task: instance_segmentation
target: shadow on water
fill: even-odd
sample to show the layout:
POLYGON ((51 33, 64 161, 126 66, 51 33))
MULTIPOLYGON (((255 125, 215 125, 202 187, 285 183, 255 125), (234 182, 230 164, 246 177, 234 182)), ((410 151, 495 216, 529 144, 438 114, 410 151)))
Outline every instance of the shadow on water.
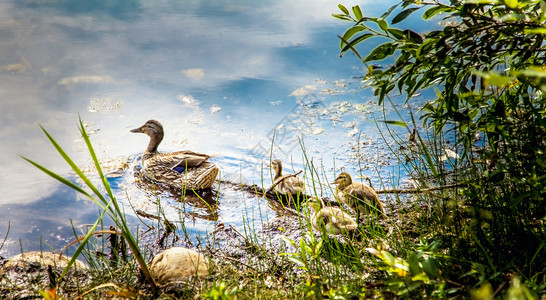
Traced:
POLYGON ((219 206, 218 199, 220 198, 220 194, 218 191, 211 188, 198 191, 182 191, 174 189, 164 185, 158 185, 145 180, 138 179, 136 184, 138 188, 145 190, 149 195, 151 201, 157 205, 160 205, 159 201, 167 201, 171 203, 176 203, 180 204, 178 212, 192 218, 197 218, 213 222, 218 221, 218 214, 219 206))
MULTIPOLYGON (((2 207, 5 222, 1 223, 0 231, 7 230, 9 220, 9 235, 5 245, 3 251, 8 254, 16 254, 22 251, 38 250, 49 251, 53 250, 57 251, 74 240, 74 232, 81 234, 86 231, 87 225, 95 222, 100 213, 96 205, 87 201, 78 200, 76 192, 65 186, 59 186, 53 194, 38 201, 27 204, 7 204, 2 207), (9 237, 18 237, 15 240, 9 237)), ((104 219, 104 226, 110 226, 110 220, 104 219)), ((128 215, 129 222, 134 223, 136 219, 128 215)), ((66 253, 71 254, 72 248, 66 253)))

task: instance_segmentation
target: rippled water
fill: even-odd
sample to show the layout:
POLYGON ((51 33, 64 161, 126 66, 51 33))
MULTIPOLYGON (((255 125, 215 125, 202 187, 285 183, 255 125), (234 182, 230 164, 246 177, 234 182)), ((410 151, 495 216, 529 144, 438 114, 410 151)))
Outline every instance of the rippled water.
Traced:
MULTIPOLYGON (((23 1, 3 1, 0 5, 0 196, 0 235, 5 233, 11 223, 10 235, 0 254, 7 255, 21 251, 51 247, 58 250, 73 238, 71 222, 78 228, 95 220, 99 210, 91 203, 24 162, 18 155, 26 156, 65 176, 74 177, 42 133, 38 125, 45 127, 81 166, 89 165, 90 161, 77 128, 78 115, 84 120, 96 151, 102 160, 126 158, 128 169, 119 177, 110 179, 131 220, 138 223, 128 204, 152 214, 162 208, 169 219, 184 221, 191 235, 205 234, 217 221, 241 227, 244 219, 258 227, 263 218, 274 217, 275 213, 264 200, 227 188, 210 197, 205 205, 200 201, 181 202, 166 194, 155 195, 135 184, 132 171, 147 143, 147 137, 128 132, 151 118, 163 122, 167 134, 159 149, 165 151, 187 149, 219 155, 213 159, 222 167, 221 179, 267 186, 271 183, 270 169, 262 169, 272 156, 283 160, 289 172, 301 171, 305 162, 299 141, 304 142, 307 156, 324 174, 324 182, 332 181, 342 168, 352 173, 369 175, 377 187, 381 184, 389 186, 397 175, 374 120, 382 115, 369 91, 360 90, 361 65, 354 56, 338 57, 338 37, 350 24, 332 18, 339 1, 114 1, 28 0, 23 1)), ((348 7, 360 3, 367 14, 378 15, 395 2, 382 3, 341 1, 348 7)), ((325 186, 322 191, 326 196, 331 191, 325 186)))

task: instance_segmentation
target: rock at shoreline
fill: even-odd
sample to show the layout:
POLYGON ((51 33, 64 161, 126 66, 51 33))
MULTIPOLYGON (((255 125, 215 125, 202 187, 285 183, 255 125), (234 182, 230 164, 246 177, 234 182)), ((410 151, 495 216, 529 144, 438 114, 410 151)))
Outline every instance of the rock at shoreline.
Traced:
MULTIPOLYGON (((30 252, 25 252, 17 255, 11 258, 6 262, 2 268, 2 271, 5 271, 6 269, 20 267, 18 268, 23 268, 28 265, 33 264, 39 264, 44 267, 52 266, 61 269, 65 269, 68 265, 69 260, 72 258, 64 255, 61 255, 50 252, 32 251, 30 252)), ((81 269, 88 269, 87 265, 77 259, 72 266, 81 269)))
POLYGON ((19 254, 11 258, 4 264, 0 270, 0 287, 0 299, 24 299, 35 298, 38 290, 46 290, 53 286, 58 286, 57 294, 62 297, 72 299, 82 291, 91 281, 89 267, 83 262, 76 260, 62 281, 57 281, 64 270, 67 267, 71 257, 57 254, 50 252, 32 251, 19 254))
POLYGON ((208 260, 201 254, 193 250, 181 247, 172 247, 160 253, 154 257, 150 265, 150 271, 159 284, 165 284, 181 280, 192 275, 197 276, 203 276, 208 275, 208 260))

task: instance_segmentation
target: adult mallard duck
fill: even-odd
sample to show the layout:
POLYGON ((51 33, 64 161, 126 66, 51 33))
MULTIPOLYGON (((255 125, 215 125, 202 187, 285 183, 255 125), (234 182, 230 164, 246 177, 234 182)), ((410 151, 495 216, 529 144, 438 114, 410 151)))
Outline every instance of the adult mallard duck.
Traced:
POLYGON ((337 185, 336 192, 336 197, 340 202, 349 206, 357 213, 357 221, 360 222, 360 213, 370 213, 379 214, 382 219, 385 214, 383 205, 379 199, 377 194, 373 188, 364 184, 357 182, 353 182, 350 174, 343 172, 336 179, 334 183, 337 185))
POLYGON ((219 170, 216 165, 207 160, 212 156, 190 151, 181 151, 169 153, 159 153, 157 149, 164 136, 164 132, 161 123, 155 120, 149 120, 143 125, 130 131, 134 133, 143 133, 149 136, 150 140, 148 146, 142 156, 142 162, 141 173, 144 178, 156 183, 161 183, 180 190, 198 190, 210 188, 215 180, 219 170))
POLYGON ((322 200, 316 197, 309 197, 307 204, 314 213, 311 217, 311 223, 314 229, 319 231, 337 235, 350 233, 358 227, 356 221, 351 216, 351 215, 345 212, 339 207, 326 206, 322 200))
POLYGON ((305 189, 305 183, 295 174, 291 174, 283 175, 283 168, 282 163, 280 159, 274 159, 269 166, 274 170, 275 174, 273 181, 273 187, 274 191, 280 194, 287 195, 295 195, 303 193, 305 189))

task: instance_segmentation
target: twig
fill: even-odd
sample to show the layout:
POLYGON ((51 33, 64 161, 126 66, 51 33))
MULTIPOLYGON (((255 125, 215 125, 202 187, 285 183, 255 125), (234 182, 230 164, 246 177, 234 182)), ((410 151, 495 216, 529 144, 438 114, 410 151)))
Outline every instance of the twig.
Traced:
POLYGON ((247 244, 248 242, 248 238, 245 236, 239 231, 231 224, 230 223, 230 227, 233 231, 244 239, 247 244))
POLYGON ((447 189, 459 187, 464 187, 469 185, 466 183, 456 183, 454 184, 449 185, 434 187, 427 188, 407 189, 388 189, 375 191, 379 194, 414 194, 432 191, 447 189))
POLYGON ((267 191, 266 193, 268 193, 272 191, 276 186, 285 180, 289 178, 294 177, 302 173, 302 170, 300 170, 300 171, 294 174, 287 175, 282 178, 278 181, 273 184, 267 191))
POLYGON ((215 253, 212 254, 212 255, 236 262, 246 267, 255 271, 259 271, 257 269, 245 263, 244 263, 237 259, 227 256, 215 253))

